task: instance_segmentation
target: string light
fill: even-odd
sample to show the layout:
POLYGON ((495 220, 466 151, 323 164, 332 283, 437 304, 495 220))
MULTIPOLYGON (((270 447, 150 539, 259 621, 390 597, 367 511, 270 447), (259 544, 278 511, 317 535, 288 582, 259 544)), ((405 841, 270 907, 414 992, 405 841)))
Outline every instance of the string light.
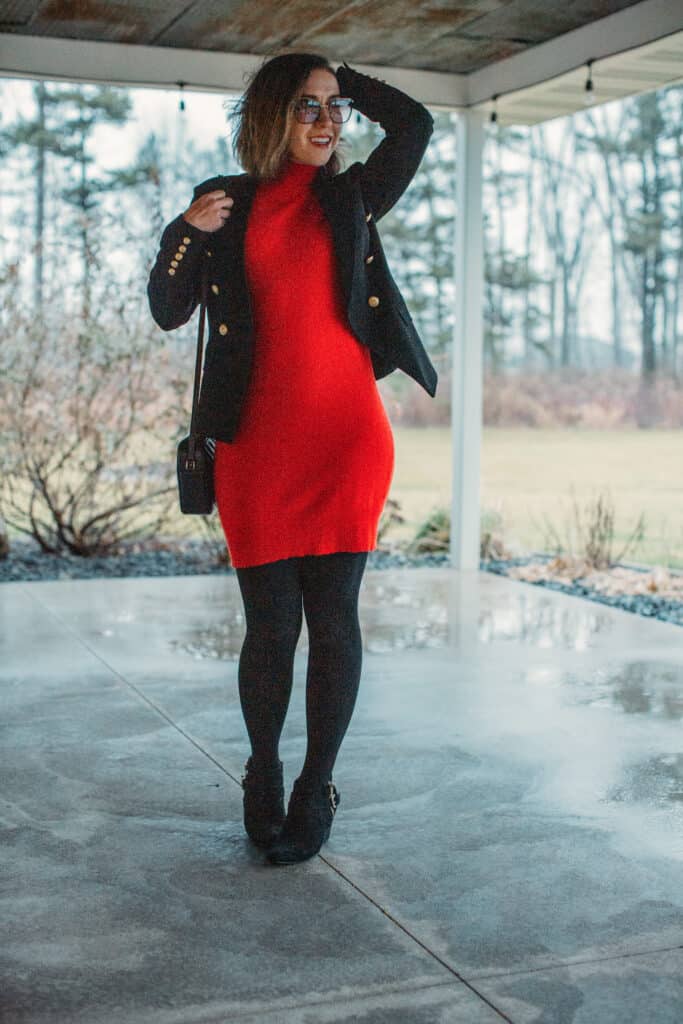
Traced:
POLYGON ((587 61, 587 78, 585 84, 583 96, 583 101, 584 105, 589 106, 593 104, 596 100, 592 77, 592 69, 593 59, 587 61))

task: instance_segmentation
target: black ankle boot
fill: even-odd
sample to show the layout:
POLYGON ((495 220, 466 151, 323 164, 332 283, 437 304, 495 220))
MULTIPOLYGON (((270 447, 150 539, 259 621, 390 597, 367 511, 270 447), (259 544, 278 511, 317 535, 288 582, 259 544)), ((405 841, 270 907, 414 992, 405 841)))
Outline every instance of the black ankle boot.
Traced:
POLYGON ((334 815, 340 802, 340 795, 330 779, 326 779, 323 775, 304 769, 293 787, 284 824, 279 836, 270 846, 266 856, 270 863, 279 865, 296 863, 310 858, 316 854, 329 836, 334 815))
POLYGON ((268 846, 278 834, 285 818, 283 771, 282 761, 278 761, 274 766, 265 768, 254 765, 252 756, 245 762, 245 773, 240 780, 244 791, 243 802, 245 830, 254 844, 260 846, 268 846))

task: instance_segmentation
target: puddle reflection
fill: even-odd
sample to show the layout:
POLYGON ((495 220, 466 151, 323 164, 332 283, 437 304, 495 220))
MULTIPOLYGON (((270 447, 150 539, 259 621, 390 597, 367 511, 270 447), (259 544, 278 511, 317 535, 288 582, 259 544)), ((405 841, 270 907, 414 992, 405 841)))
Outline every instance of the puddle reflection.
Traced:
POLYGON ((652 661, 636 661, 593 671, 589 680, 571 676, 567 680, 580 691, 575 703, 598 707, 618 708, 626 714, 643 715, 669 720, 679 720, 683 718, 683 665, 652 661))
POLYGON ((184 653, 196 659, 213 659, 233 661, 238 660, 245 633, 244 616, 239 609, 226 609, 227 615, 225 621, 204 626, 199 624, 188 631, 183 640, 170 640, 171 646, 175 651, 184 653))
MULTIPOLYGON (((588 601, 584 607, 558 604, 546 598, 519 594, 486 595, 487 606, 477 612, 477 603, 482 599, 478 588, 472 587, 471 597, 454 590, 451 579, 445 577, 425 583, 425 579, 405 580, 395 583, 390 579, 372 579, 364 585, 361 601, 361 622, 364 651, 377 654, 413 649, 441 648, 452 645, 456 648, 466 640, 483 645, 505 642, 529 645, 543 649, 585 650, 595 645, 598 637, 613 628, 613 620, 588 601), (464 603, 464 613, 459 610, 464 603)), ((242 607, 227 607, 224 621, 198 625, 188 631, 182 640, 171 641, 174 648, 195 658, 238 660, 245 630, 242 607)), ((298 650, 306 651, 306 632, 304 627, 298 650)))
POLYGON ((607 632, 613 628, 613 622, 608 615, 602 614, 591 606, 581 610, 542 600, 531 601, 525 596, 520 595, 516 601, 489 608, 482 612, 479 619, 479 642, 483 644, 505 641, 528 644, 541 649, 585 650, 594 646, 598 636, 607 632))
POLYGON ((624 780, 607 791, 605 799, 614 802, 637 802, 662 807, 669 807, 672 803, 683 805, 683 753, 670 753, 657 755, 640 762, 627 766, 624 771, 624 780))

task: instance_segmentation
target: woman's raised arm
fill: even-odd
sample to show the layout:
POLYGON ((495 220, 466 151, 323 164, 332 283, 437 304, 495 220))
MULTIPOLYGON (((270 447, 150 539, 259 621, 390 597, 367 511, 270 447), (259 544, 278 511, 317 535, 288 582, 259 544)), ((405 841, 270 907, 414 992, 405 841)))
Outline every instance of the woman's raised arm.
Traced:
POLYGON ((357 162, 350 168, 360 175, 361 189, 366 203, 376 222, 393 207, 415 176, 433 131, 434 121, 427 108, 401 91, 376 78, 356 72, 345 63, 337 69, 336 74, 341 94, 354 99, 354 107, 385 130, 386 136, 372 152, 364 163, 357 162))

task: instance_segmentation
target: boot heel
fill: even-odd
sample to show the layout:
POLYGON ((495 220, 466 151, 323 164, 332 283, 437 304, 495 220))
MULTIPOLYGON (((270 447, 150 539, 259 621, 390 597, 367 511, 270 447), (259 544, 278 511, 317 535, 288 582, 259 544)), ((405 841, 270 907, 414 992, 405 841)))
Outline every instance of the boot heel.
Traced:
POLYGON ((245 830, 253 843, 260 847, 268 847, 278 835, 285 819, 283 771, 282 761, 278 761, 276 765, 265 769, 256 767, 251 756, 245 764, 245 772, 242 776, 244 824, 245 830))

